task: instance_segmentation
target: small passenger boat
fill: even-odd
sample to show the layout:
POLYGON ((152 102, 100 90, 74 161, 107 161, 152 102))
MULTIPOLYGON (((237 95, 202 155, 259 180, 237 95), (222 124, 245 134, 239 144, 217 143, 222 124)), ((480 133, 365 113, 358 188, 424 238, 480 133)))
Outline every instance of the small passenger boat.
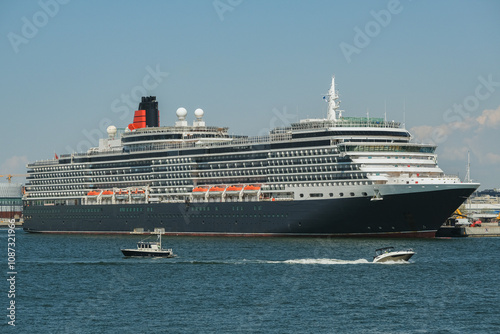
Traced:
POLYGON ((396 251, 394 247, 386 247, 384 248, 376 249, 374 258, 373 262, 403 261, 407 261, 416 253, 412 249, 396 251))
POLYGON ((162 249, 161 237, 162 233, 152 233, 153 234, 158 234, 157 241, 141 241, 137 243, 137 249, 121 249, 124 256, 129 257, 162 257, 171 258, 176 256, 171 249, 162 249))

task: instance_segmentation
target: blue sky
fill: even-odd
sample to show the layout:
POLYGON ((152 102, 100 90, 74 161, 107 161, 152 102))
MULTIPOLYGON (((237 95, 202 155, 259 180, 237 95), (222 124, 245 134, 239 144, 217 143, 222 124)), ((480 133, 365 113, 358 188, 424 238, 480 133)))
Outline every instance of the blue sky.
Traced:
POLYGON ((233 134, 260 135, 274 126, 283 126, 299 119, 326 117, 326 105, 321 98, 329 87, 331 75, 335 74, 345 116, 384 117, 385 111, 389 120, 403 121, 418 141, 438 143, 439 164, 446 173, 465 176, 468 149, 471 155, 472 178, 482 183, 481 189, 500 187, 500 1, 297 1, 293 0, 103 1, 56 0, 24 1, 7 0, 0 3, 1 97, 2 124, 0 159, 0 174, 24 174, 26 162, 53 158, 54 152, 61 154, 85 150, 95 145, 109 123, 123 128, 131 121, 141 93, 158 96, 162 125, 174 124, 177 107, 186 107, 190 123, 196 108, 204 108, 207 125, 228 126, 233 134))

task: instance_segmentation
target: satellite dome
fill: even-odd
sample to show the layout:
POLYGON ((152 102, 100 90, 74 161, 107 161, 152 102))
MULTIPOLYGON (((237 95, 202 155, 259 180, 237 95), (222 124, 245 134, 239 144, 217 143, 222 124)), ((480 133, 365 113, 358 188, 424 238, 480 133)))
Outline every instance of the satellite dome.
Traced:
POLYGON ((197 108, 199 109, 196 109, 194 113, 196 118, 200 119, 201 118, 203 117, 204 113, 204 112, 201 108, 197 108))
POLYGON ((114 126, 112 125, 107 127, 107 131, 109 138, 114 138, 114 137, 117 132, 117 128, 114 126))
POLYGON ((181 107, 177 109, 176 114, 179 119, 180 120, 184 120, 187 114, 187 110, 185 108, 181 107))
POLYGON ((110 134, 116 134, 117 130, 117 128, 113 125, 109 126, 107 128, 107 133, 110 134))

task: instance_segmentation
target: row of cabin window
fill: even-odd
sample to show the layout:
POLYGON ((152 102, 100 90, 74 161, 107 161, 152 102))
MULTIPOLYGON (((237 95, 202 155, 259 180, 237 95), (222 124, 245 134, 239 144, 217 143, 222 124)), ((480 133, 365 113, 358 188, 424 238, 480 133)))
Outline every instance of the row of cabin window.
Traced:
POLYGON ((268 169, 269 174, 281 174, 300 173, 323 172, 330 172, 352 170, 359 170, 358 165, 350 164, 348 165, 334 165, 320 166, 302 167, 280 168, 272 168, 268 169))
MULTIPOLYGON (((324 197, 324 194, 322 193, 311 193, 309 196, 313 198, 317 198, 324 197)), ((352 197, 356 196, 357 195, 353 192, 351 192, 348 194, 352 197)), ((344 197, 344 193, 342 192, 341 192, 337 195, 340 197, 344 197)), ((365 192, 361 192, 363 193, 361 195, 365 197, 369 195, 365 192)), ((333 197, 335 196, 334 193, 329 193, 329 197, 333 197)), ((302 198, 304 197, 304 194, 302 193, 298 195, 302 198)))
POLYGON ((344 174, 315 174, 307 175, 283 176, 269 177, 269 182, 290 182, 311 181, 326 181, 330 180, 359 179, 366 179, 366 173, 346 173, 344 174))

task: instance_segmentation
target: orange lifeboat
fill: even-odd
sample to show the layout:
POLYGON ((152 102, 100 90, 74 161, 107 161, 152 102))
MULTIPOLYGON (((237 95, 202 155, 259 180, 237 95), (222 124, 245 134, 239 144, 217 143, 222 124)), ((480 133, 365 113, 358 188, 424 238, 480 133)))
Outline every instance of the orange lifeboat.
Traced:
POLYGON ((127 199, 128 197, 128 192, 129 194, 128 190, 122 190, 120 189, 119 191, 115 192, 115 195, 117 199, 127 199))
POLYGON ((87 196, 95 197, 101 194, 100 193, 99 191, 91 191, 87 193, 87 196))
POLYGON ((208 186, 197 186, 199 187, 195 187, 192 191, 192 194, 195 196, 206 196, 204 195, 208 192, 209 188, 208 186))
POLYGON ((214 186, 210 188, 209 191, 213 193, 214 192, 222 192, 227 188, 224 186, 214 186))
POLYGON ((104 190, 103 192, 102 190, 101 196, 104 198, 111 198, 113 196, 114 192, 110 190, 104 190))
POLYGON ((247 192, 247 191, 250 192, 255 192, 261 189, 261 187, 256 185, 248 185, 244 187, 244 191, 247 192))
POLYGON ((233 185, 229 186, 226 190, 226 192, 238 192, 242 190, 243 188, 243 186, 239 185, 233 185))
POLYGON ((140 199, 145 197, 145 193, 144 190, 140 189, 141 190, 136 189, 135 190, 131 192, 131 194, 132 198, 136 199, 140 199))

